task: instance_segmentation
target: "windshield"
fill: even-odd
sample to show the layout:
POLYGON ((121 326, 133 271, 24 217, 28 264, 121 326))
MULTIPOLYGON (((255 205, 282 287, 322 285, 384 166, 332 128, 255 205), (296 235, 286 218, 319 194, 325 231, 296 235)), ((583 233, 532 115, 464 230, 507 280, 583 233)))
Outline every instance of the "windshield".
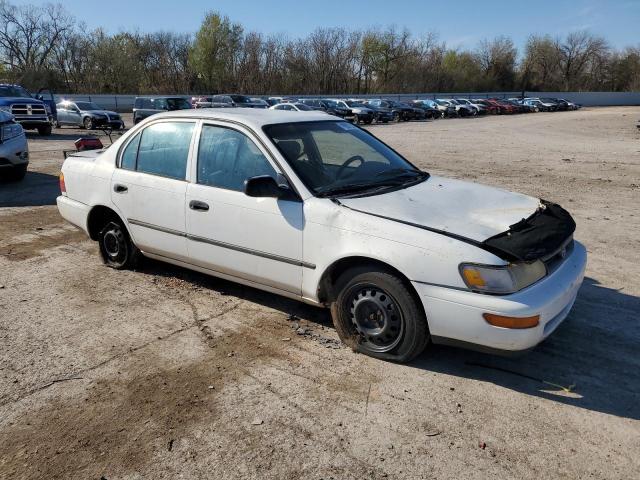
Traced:
POLYGON ((338 121, 319 121, 268 125, 263 128, 265 132, 308 188, 318 196, 325 196, 359 194, 370 194, 392 188, 399 188, 420 182, 429 175, 418 170, 403 158, 370 134, 348 122, 338 121))
POLYGON ((438 100, 435 102, 439 105, 444 106, 448 106, 448 102, 442 100, 438 100))
POLYGON ((366 105, 360 102, 354 101, 346 101, 347 105, 351 107, 356 107, 365 108, 366 106, 366 105))
POLYGON ((102 110, 99 106, 94 103, 90 102, 76 102, 76 106, 81 110, 85 111, 92 110, 102 110))
POLYGON ((166 100, 169 110, 173 110, 190 109, 191 105, 186 99, 182 98, 167 98, 166 100))
POLYGON ((294 104, 297 109, 301 111, 313 111, 313 109, 306 105, 301 103, 298 103, 294 104))
POLYGON ((0 97, 16 97, 31 98, 31 96, 27 90, 19 86, 7 85, 2 85, 0 88, 0 97))

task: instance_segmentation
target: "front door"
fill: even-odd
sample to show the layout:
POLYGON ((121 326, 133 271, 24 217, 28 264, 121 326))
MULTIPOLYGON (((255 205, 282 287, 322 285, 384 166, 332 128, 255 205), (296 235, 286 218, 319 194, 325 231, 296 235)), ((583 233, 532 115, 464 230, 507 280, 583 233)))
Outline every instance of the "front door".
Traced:
POLYGON ((195 125, 195 121, 168 120, 155 122, 146 127, 128 142, 119 160, 119 168, 115 169, 111 182, 111 190, 112 200, 127 223, 134 242, 142 251, 180 260, 188 261, 186 238, 185 207, 187 168, 195 125))
POLYGON ((192 263, 223 273, 280 289, 300 295, 303 268, 302 255, 303 205, 301 201, 270 198, 254 198, 244 194, 244 183, 247 178, 262 175, 270 175, 277 179, 276 165, 269 160, 269 154, 250 138, 250 132, 217 124, 204 123, 199 137, 195 168, 192 172, 192 182, 187 186, 186 203, 186 222, 188 237, 188 250, 192 263))

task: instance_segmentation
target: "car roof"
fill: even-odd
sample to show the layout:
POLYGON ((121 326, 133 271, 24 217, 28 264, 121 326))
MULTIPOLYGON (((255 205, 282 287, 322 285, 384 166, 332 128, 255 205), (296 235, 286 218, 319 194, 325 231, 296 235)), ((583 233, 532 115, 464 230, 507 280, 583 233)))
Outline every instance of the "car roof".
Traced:
POLYGON ((334 120, 341 121, 338 117, 332 117, 323 112, 293 111, 264 109, 242 108, 207 108, 203 109, 190 109, 167 112, 159 114, 153 116, 153 118, 175 118, 212 119, 225 120, 233 122, 239 122, 255 129, 259 129, 266 125, 282 123, 291 123, 334 120))

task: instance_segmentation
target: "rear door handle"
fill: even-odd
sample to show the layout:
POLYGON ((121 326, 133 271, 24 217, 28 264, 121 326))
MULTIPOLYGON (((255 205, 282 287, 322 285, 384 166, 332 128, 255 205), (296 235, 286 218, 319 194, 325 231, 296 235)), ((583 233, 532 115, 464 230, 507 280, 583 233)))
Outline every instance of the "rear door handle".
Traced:
POLYGON ((113 188, 115 193, 124 193, 128 191, 128 187, 124 185, 120 184, 115 184, 113 188))
POLYGON ((195 200, 191 200, 189 204, 189 208, 193 210, 202 211, 208 211, 210 206, 206 203, 201 201, 195 200))

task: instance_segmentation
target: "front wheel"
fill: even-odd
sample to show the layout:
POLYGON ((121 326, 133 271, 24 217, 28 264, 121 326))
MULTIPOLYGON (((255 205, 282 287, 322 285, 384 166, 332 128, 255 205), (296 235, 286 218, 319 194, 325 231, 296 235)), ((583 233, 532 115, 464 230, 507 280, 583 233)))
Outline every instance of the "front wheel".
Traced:
POLYGON ((90 117, 86 117, 83 121, 83 127, 87 130, 91 130, 94 128, 94 124, 92 119, 90 117))
POLYGON ((124 226, 118 221, 111 221, 100 231, 98 241, 101 255, 105 264, 110 267, 116 269, 131 269, 136 267, 140 256, 140 252, 131 240, 129 235, 124 226))
POLYGON ((420 305, 404 281, 393 274, 382 270, 369 269, 365 267, 345 272, 336 283, 339 292, 331 307, 333 321, 339 336, 344 343, 359 352, 374 357, 397 362, 409 362, 423 351, 429 340, 429 332, 426 318, 420 305))

